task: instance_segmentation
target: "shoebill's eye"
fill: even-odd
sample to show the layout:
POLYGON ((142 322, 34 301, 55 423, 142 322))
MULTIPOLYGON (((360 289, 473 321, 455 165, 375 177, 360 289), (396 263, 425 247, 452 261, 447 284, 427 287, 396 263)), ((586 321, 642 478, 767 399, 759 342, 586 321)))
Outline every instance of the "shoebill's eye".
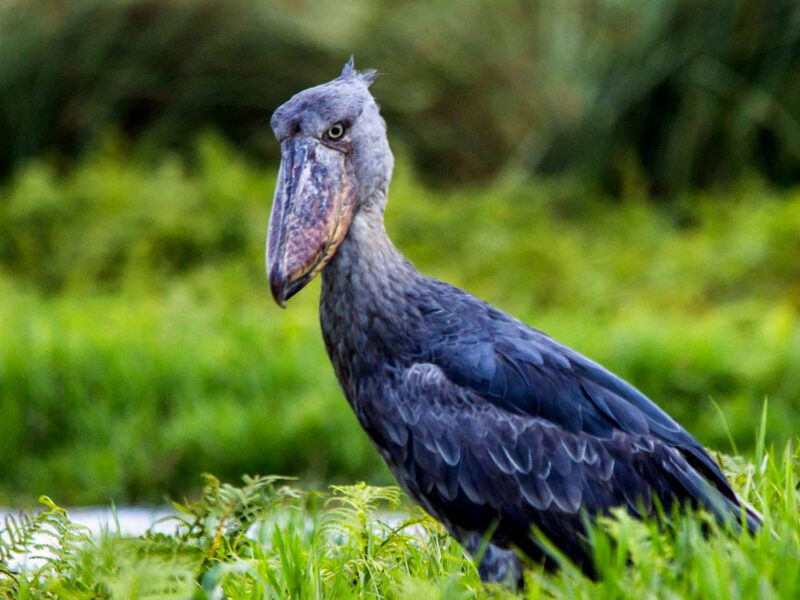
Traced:
POLYGON ((341 122, 337 122, 328 129, 326 133, 326 137, 331 140, 335 141, 343 137, 345 130, 345 125, 341 122))

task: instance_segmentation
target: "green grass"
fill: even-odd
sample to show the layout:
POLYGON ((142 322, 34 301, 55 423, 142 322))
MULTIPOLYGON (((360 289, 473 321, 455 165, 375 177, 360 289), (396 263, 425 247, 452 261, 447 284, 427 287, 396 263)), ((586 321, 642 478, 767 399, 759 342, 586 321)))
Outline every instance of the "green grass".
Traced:
MULTIPOLYGON (((29 503, 44 491, 61 504, 152 501, 194 493, 200 472, 213 472, 230 481, 247 471, 301 476, 306 487, 362 479, 383 485, 392 482, 340 393, 322 345, 316 312, 318 281, 281 311, 271 302, 263 271, 265 229, 276 172, 250 166, 214 138, 205 138, 190 165, 174 159, 155 163, 127 157, 112 146, 65 174, 32 163, 0 192, 0 504, 29 503)), ((586 193, 564 182, 501 183, 489 188, 432 193, 412 179, 401 156, 386 218, 391 235, 422 271, 466 288, 608 366, 654 398, 710 448, 752 456, 752 431, 762 400, 771 399, 767 441, 782 444, 798 430, 800 399, 800 235, 800 191, 778 192, 747 182, 723 194, 687 197, 681 207, 662 212, 634 198, 620 204, 586 193)))
MULTIPOLYGON (((363 485, 334 486, 325 494, 302 492, 281 478, 245 478, 242 487, 231 486, 207 475, 203 495, 197 503, 176 505, 181 515, 173 521, 175 534, 151 533, 131 540, 109 529, 96 539, 69 521, 69 515, 45 498, 43 512, 10 520, 0 535, 0 558, 7 561, 22 552, 41 554, 46 547, 50 558, 28 569, 2 569, 0 593, 14 598, 189 598, 202 599, 227 598, 512 598, 518 595, 500 585, 481 585, 472 563, 436 523, 409 505, 405 514, 395 512, 404 502, 397 488, 376 488, 363 485)), ((755 535, 736 536, 718 528, 702 513, 672 518, 669 528, 636 521, 621 515, 601 521, 592 532, 601 580, 593 583, 567 562, 553 575, 530 563, 526 571, 524 598, 761 598, 796 598, 800 592, 800 533, 798 480, 800 455, 795 446, 787 445, 782 452, 759 445, 757 463, 726 459, 728 471, 739 491, 765 515, 765 527, 755 535)))

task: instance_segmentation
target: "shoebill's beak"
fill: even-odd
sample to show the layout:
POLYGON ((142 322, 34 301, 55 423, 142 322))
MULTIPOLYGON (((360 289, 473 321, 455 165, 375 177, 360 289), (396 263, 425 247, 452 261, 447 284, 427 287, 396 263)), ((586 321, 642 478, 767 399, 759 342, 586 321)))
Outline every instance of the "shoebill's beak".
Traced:
POLYGON ((314 138, 297 136, 281 141, 281 163, 271 213, 267 243, 267 270, 271 292, 276 302, 283 308, 286 301, 302 289, 329 261, 344 238, 353 216, 356 197, 355 177, 343 152, 330 148, 314 138))

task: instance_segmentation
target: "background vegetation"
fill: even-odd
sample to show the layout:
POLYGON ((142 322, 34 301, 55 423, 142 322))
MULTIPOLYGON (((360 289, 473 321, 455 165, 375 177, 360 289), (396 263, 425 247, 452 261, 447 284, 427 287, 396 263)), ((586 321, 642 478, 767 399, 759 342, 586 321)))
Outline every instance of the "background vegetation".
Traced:
MULTIPOLYGON (((0 332, 0 500, 7 502, 34 497, 46 489, 61 502, 156 501, 193 490, 203 470, 231 479, 246 471, 301 475, 305 485, 362 478, 385 483, 391 480, 339 392, 319 335, 316 284, 280 311, 270 299, 263 271, 264 236, 276 171, 250 165, 217 137, 208 136, 195 146, 191 159, 135 160, 111 143, 62 175, 42 161, 19 169, 0 195, 0 332)), ((411 178, 408 162, 400 159, 387 216, 391 236, 421 269, 482 296, 605 364, 651 395, 713 449, 747 451, 753 446, 755 419, 764 398, 771 398, 768 440, 782 442, 797 432, 800 403, 800 260, 800 190, 777 191, 744 181, 734 191, 695 194, 671 211, 657 210, 635 197, 616 204, 563 183, 513 183, 432 193, 411 178)))
POLYGON ((605 364, 647 392, 712 448, 751 454, 758 406, 770 398, 767 440, 781 443, 797 433, 800 380, 800 10, 796 3, 591 0, 537 3, 472 0, 458 4, 384 1, 312 2, 93 0, 31 2, 16 0, 0 8, 0 164, 0 503, 26 503, 45 491, 61 503, 154 501, 197 492, 198 473, 210 471, 230 480, 245 472, 301 475, 304 487, 359 479, 388 484, 389 476, 361 432, 336 385, 317 330, 315 285, 282 312, 271 303, 263 273, 263 247, 278 150, 266 125, 272 110, 294 92, 334 77, 351 51, 359 66, 375 66, 387 74, 375 84, 399 158, 387 219, 392 237, 423 271, 469 289, 605 364))
POLYGON ((0 170, 6 173, 26 158, 48 152, 64 163, 96 144, 110 127, 123 131, 128 139, 146 139, 151 149, 189 146, 198 127, 214 126, 238 146, 262 161, 275 160, 275 147, 265 126, 273 109, 299 89, 330 79, 351 52, 361 65, 380 68, 388 76, 374 85, 395 136, 409 147, 412 164, 432 182, 458 182, 518 170, 534 173, 573 173, 618 195, 633 187, 658 193, 664 202, 683 189, 729 182, 751 171, 784 186, 797 181, 800 166, 800 5, 795 1, 735 0, 574 0, 545 2, 472 0, 460 3, 380 0, 293 2, 281 0, 44 0, 10 0, 0 7, 0 147, 0 170))

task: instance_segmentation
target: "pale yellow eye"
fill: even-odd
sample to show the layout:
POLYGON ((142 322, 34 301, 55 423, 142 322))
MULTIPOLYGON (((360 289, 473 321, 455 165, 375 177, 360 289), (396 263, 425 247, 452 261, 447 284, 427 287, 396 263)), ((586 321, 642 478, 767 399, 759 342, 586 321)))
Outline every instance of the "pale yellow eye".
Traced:
POLYGON ((345 131, 345 125, 341 122, 337 122, 329 128, 326 133, 327 137, 331 140, 338 140, 344 135, 345 131))

